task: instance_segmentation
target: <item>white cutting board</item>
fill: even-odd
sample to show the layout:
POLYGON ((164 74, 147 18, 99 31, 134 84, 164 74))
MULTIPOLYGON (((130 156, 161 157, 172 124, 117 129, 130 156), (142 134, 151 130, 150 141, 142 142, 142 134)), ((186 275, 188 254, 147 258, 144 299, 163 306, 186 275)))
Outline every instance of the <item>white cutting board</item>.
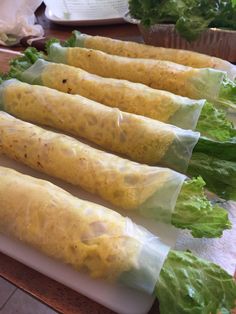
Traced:
MULTIPOLYGON (((0 251, 47 276, 92 299, 118 313, 123 314, 144 314, 148 312, 154 301, 155 297, 117 284, 112 284, 99 280, 94 280, 85 274, 77 272, 70 267, 54 260, 40 253, 28 246, 10 238, 0 235, 0 251)), ((77 197, 101 204, 107 207, 112 208, 108 203, 76 187, 33 170, 21 164, 0 155, 0 165, 14 169, 22 173, 30 175, 42 179, 48 180, 66 190, 77 197)), ((141 224, 155 234, 161 237, 164 242, 174 248, 178 232, 174 227, 169 226, 146 219, 134 216, 130 216, 136 223, 141 224)))

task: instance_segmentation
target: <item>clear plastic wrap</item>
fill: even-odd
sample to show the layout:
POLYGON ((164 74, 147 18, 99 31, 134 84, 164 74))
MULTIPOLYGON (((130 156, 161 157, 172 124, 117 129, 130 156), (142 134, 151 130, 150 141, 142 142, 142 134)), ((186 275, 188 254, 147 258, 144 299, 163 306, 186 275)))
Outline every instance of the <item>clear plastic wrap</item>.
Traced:
POLYGON ((139 212, 141 215, 171 223, 172 210, 174 210, 179 193, 186 176, 166 168, 151 167, 146 165, 142 165, 96 149, 65 135, 52 132, 14 118, 4 112, 0 112, 0 152, 33 168, 78 186, 91 193, 96 194, 119 208, 139 212))
POLYGON ((163 243, 156 237, 143 228, 136 225, 130 220, 109 209, 96 204, 78 199, 51 183, 28 176, 23 175, 11 169, 0 167, 0 198, 1 202, 0 211, 0 232, 8 236, 16 238, 28 244, 49 256, 58 259, 80 271, 85 270, 91 277, 100 278, 114 282, 121 282, 132 288, 138 289, 151 294, 158 280, 160 272, 170 248, 163 243))
POLYGON ((185 172, 192 154, 192 150, 198 141, 200 134, 189 130, 184 130, 168 124, 163 123, 153 119, 133 114, 122 112, 116 108, 111 108, 78 95, 70 95, 43 86, 31 85, 14 80, 10 80, 3 83, 0 88, 0 99, 2 99, 2 106, 4 110, 13 115, 25 120, 55 128, 76 136, 84 138, 98 145, 107 150, 121 154, 135 161, 151 165, 159 165, 168 167, 178 171, 185 172))
POLYGON ((53 43, 49 49, 49 60, 58 63, 63 63, 81 68, 91 73, 106 77, 110 77, 127 80, 138 83, 142 83, 156 89, 162 89, 183 96, 195 99, 206 99, 212 101, 217 101, 223 81, 227 75, 225 72, 209 68, 193 68, 167 61, 159 60, 131 58, 112 55, 96 50, 76 47, 71 48, 59 46, 61 44, 53 43))
POLYGON ((153 89, 145 85, 117 79, 104 78, 87 72, 81 69, 62 64, 54 63, 50 63, 39 58, 33 65, 21 74, 21 80, 31 84, 43 85, 67 93, 74 94, 78 94, 111 107, 116 107, 123 111, 145 116, 186 129, 195 130, 202 108, 206 100, 194 100, 173 94, 166 91, 153 89))

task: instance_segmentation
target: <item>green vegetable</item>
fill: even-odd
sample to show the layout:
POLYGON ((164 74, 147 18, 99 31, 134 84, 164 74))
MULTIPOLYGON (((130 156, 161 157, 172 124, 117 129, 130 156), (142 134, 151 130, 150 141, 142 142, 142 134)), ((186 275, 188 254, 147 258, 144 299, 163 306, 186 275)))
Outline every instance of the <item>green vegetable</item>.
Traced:
POLYGON ((194 153, 199 152, 224 160, 232 161, 236 162, 236 137, 231 138, 230 141, 221 142, 219 141, 212 140, 212 139, 201 136, 199 140, 194 149, 194 153))
POLYGON ((12 59, 9 63, 10 64, 10 68, 9 72, 5 75, 5 79, 16 78, 20 80, 21 80, 21 76, 24 71, 26 70, 32 65, 40 58, 44 59, 45 57, 45 55, 41 52, 39 52, 36 48, 30 47, 25 50, 23 56, 12 59))
POLYGON ((225 112, 223 110, 219 110, 214 107, 211 103, 207 102, 206 102, 202 109, 197 125, 196 130, 200 132, 202 136, 207 137, 214 140, 222 142, 225 141, 229 141, 233 138, 236 137, 236 131, 233 126, 232 123, 227 120, 225 112))
POLYGON ((196 40, 202 32, 206 30, 209 27, 215 27, 236 29, 236 11, 235 0, 230 1, 220 0, 178 0, 180 1, 172 0, 129 0, 129 9, 132 17, 139 19, 143 25, 149 26, 154 24, 163 23, 172 23, 176 25, 176 29, 182 37, 190 41, 196 40))
MULTIPOLYGON (((46 52, 48 52, 48 48, 54 43, 60 43, 60 40, 56 38, 52 38, 46 42, 45 47, 46 52)), ((32 51, 32 54, 36 53, 35 52, 35 50, 31 50, 29 50, 29 55, 30 53, 30 51, 32 51)), ((37 54, 37 49, 36 52, 37 54)))
POLYGON ((159 301, 160 314, 217 314, 220 312, 226 314, 230 314, 230 310, 235 308, 236 294, 236 284, 232 276, 231 276, 217 265, 196 257, 192 254, 187 252, 179 252, 171 250, 168 255, 166 260, 162 268, 159 279, 155 289, 155 293, 159 301))
POLYGON ((188 168, 188 172, 187 170, 188 175, 193 176, 201 175, 206 183, 207 189, 215 193, 220 197, 227 200, 231 199, 236 201, 236 163, 231 161, 223 160, 201 153, 194 152, 191 159, 188 168))
POLYGON ((219 12, 221 13, 216 15, 214 20, 213 21, 210 25, 210 27, 220 27, 226 28, 235 29, 236 17, 236 1, 234 0, 226 0, 227 1, 223 0, 219 1, 216 2, 219 2, 219 12))
POLYGON ((171 223, 178 228, 187 229, 191 230, 192 235, 196 238, 205 237, 212 238, 216 237, 220 237, 225 229, 231 229, 231 224, 228 219, 227 211, 217 205, 214 207, 205 195, 204 190, 205 183, 201 177, 199 177, 184 182, 180 193, 178 197, 175 209, 172 215, 171 223))
POLYGON ((231 108, 232 110, 236 110, 236 83, 226 78, 225 78, 222 83, 222 86, 220 92, 218 101, 217 101, 220 106, 222 106, 222 108, 227 107, 231 108))
POLYGON ((82 34, 79 31, 75 30, 72 33, 72 34, 67 40, 62 43, 63 46, 66 47, 76 47, 77 41, 77 36, 79 36, 82 34))

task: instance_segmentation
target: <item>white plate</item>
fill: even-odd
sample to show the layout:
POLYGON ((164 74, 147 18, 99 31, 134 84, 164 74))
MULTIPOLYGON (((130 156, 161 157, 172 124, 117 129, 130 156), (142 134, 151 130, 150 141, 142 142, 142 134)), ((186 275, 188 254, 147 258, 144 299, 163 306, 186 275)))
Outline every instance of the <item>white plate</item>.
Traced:
POLYGON ((51 10, 47 7, 46 6, 45 14, 46 18, 53 22, 57 24, 72 26, 80 26, 95 25, 99 25, 118 24, 122 24, 127 22, 123 19, 123 17, 118 18, 104 19, 83 20, 72 20, 60 19, 54 15, 53 14, 51 10))
MULTIPOLYGON (((126 287, 107 283, 100 280, 94 280, 85 274, 77 272, 70 267, 61 263, 38 252, 30 247, 15 240, 10 239, 0 234, 0 251, 47 276, 63 284, 105 306, 118 313, 125 314, 144 314, 148 312, 154 301, 154 297, 126 287)), ((14 169, 22 173, 50 181, 66 190, 77 197, 101 204, 111 208, 108 204, 76 187, 35 171, 23 165, 13 161, 0 155, 0 165, 14 169)), ((132 219, 162 238, 163 242, 173 247, 178 234, 178 231, 173 227, 151 221, 151 220, 133 216, 132 219)))

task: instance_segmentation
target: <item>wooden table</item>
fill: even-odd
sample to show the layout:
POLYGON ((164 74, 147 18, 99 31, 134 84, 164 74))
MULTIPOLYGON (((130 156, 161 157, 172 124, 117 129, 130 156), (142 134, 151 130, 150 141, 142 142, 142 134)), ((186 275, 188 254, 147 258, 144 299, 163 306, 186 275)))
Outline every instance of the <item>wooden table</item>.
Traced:
MULTIPOLYGON (((57 311, 62 313, 71 314, 112 314, 113 312, 82 295, 47 277, 1 253, 0 254, 0 276, 7 280, 47 305, 57 311)), ((113 25, 86 27, 80 27, 78 28, 81 32, 93 35, 98 35, 124 39, 125 40, 141 41, 141 37, 137 27, 135 25, 125 24, 121 24, 119 25, 113 25)), ((64 40, 69 37, 74 27, 61 26, 54 24, 47 20, 44 14, 45 7, 43 5, 36 11, 37 23, 41 24, 45 30, 46 37, 55 37, 64 40)), ((0 47, 0 72, 7 71, 8 69, 8 61, 15 56, 13 55, 24 48, 20 47, 21 46, 11 49, 10 53, 4 49, 10 50, 8 48, 0 47)), ((156 302, 149 313, 158 314, 158 305, 156 302)))

